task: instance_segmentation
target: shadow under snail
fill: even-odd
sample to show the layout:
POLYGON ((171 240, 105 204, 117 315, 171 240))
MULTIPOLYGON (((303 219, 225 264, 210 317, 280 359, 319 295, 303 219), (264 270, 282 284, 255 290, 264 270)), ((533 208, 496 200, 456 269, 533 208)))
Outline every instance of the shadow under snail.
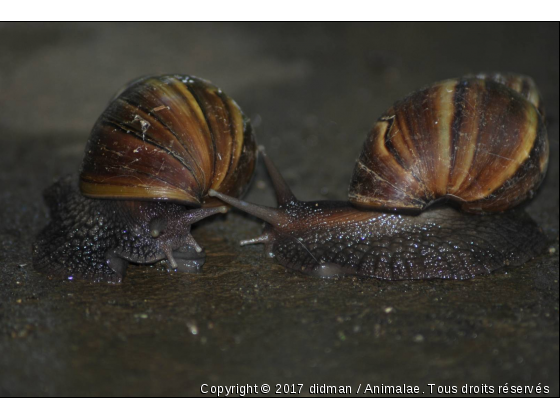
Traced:
POLYGON ((205 254, 190 233, 192 224, 213 214, 226 212, 227 208, 218 200, 208 197, 207 192, 212 189, 237 197, 245 191, 254 171, 256 156, 256 145, 250 123, 237 104, 220 90, 205 80, 185 75, 148 76, 130 83, 113 99, 94 125, 87 143, 79 180, 79 190, 73 177, 65 177, 45 191, 44 197, 51 214, 51 221, 39 235, 33 247, 34 266, 44 273, 74 278, 120 282, 124 276, 129 262, 144 264, 166 259, 170 268, 190 272, 198 272, 204 262, 205 254))
POLYGON ((522 210, 510 210, 532 196, 544 178, 548 161, 548 143, 540 97, 531 78, 510 74, 482 74, 443 81, 417 91, 398 101, 381 116, 370 131, 356 164, 350 185, 348 202, 325 201, 309 202, 297 200, 269 158, 264 159, 276 193, 278 208, 256 206, 211 189, 209 194, 266 222, 263 234, 257 238, 241 241, 241 245, 263 243, 267 253, 286 267, 319 277, 334 277, 349 275, 395 280, 444 278, 465 279, 489 273, 503 266, 522 264, 539 253, 545 244, 544 234, 522 210))

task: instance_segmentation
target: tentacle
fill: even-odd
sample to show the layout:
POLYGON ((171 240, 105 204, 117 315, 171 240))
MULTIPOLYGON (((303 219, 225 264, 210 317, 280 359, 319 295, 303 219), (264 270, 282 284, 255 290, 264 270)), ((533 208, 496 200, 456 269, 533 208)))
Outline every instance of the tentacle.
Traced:
POLYGON ((169 247, 164 247, 163 250, 170 265, 173 269, 177 268, 179 266, 178 265, 174 258, 172 249, 169 247))
POLYGON ((265 252, 271 259, 275 256, 273 247, 274 249, 275 238, 274 231, 271 227, 266 227, 264 232, 259 236, 251 239, 239 241, 241 246, 247 245, 258 244, 265 244, 265 252))
POLYGON ((265 244, 269 243, 271 239, 268 233, 263 233, 263 234, 255 238, 240 241, 240 245, 243 246, 253 244, 261 244, 259 243, 265 244))
POLYGON ((217 197, 221 200, 232 206, 261 219, 264 221, 273 225, 281 225, 287 223, 287 217, 285 213, 276 209, 264 206, 260 206, 237 199, 211 189, 208 194, 212 197, 217 197))
POLYGON ((201 208, 195 209, 185 212, 182 222, 188 224, 194 224, 194 223, 210 216, 214 215, 218 213, 227 213, 228 209, 226 206, 219 206, 221 207, 201 208))
POLYGON ((203 248, 197 243, 193 236, 189 233, 185 238, 185 244, 192 246, 196 251, 198 253, 202 252, 203 248))
POLYGON ((284 205, 291 202, 298 201, 294 195, 286 182, 272 161, 265 152, 264 146, 260 146, 259 151, 262 156, 266 166, 269 175, 272 181, 274 188, 278 204, 280 206, 284 205))

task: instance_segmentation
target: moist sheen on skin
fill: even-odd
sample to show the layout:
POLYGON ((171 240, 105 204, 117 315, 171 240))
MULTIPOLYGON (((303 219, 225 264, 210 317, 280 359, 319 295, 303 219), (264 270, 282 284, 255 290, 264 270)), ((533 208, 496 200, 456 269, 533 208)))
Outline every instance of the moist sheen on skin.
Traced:
POLYGON ((38 270, 53 276, 96 280, 119 281, 124 277, 129 262, 144 264, 166 259, 168 266, 177 271, 193 273, 200 271, 205 255, 190 233, 191 224, 215 214, 227 212, 227 208, 206 195, 211 187, 238 197, 247 189, 254 170, 256 158, 256 142, 249 120, 232 98, 208 81, 189 75, 170 74, 143 77, 130 83, 115 96, 97 120, 88 138, 78 182, 65 179, 57 183, 44 193, 51 215, 51 222, 38 236, 33 253, 34 265, 38 270))
POLYGON ((452 279, 466 279, 486 274, 505 266, 522 264, 538 254, 545 247, 546 239, 541 230, 523 210, 511 210, 504 213, 482 214, 469 214, 458 211, 441 201, 420 213, 361 210, 347 202, 334 201, 305 202, 297 200, 270 159, 262 152, 265 164, 273 182, 279 207, 273 208, 255 205, 211 190, 210 194, 235 207, 267 222, 263 235, 242 241, 242 245, 263 243, 267 254, 286 267, 317 277, 336 277, 351 275, 391 280, 447 278, 452 279))
MULTIPOLYGON (((100 281, 118 282, 122 280, 129 261, 137 263, 153 263, 166 257, 157 240, 150 236, 149 221, 157 217, 169 217, 185 211, 182 206, 166 203, 143 203, 112 200, 99 200, 86 198, 79 193, 74 177, 65 177, 45 191, 44 196, 51 213, 51 221, 39 235, 33 247, 33 260, 36 268, 51 275, 64 276, 70 279, 79 278, 100 281)), ((188 225, 185 232, 177 231, 172 239, 175 243, 174 249, 180 247, 182 238, 191 231, 188 225)), ((196 252, 188 246, 182 245, 179 256, 197 256, 196 252)))
POLYGON ((343 214, 344 207, 333 207, 332 203, 326 202, 311 203, 298 202, 291 205, 292 209, 285 211, 293 216, 294 223, 279 229, 269 229, 268 233, 274 238, 271 242, 271 250, 280 263, 290 268, 320 277, 336 277, 344 274, 393 280, 438 278, 465 279, 491 272, 501 267, 521 265, 539 253, 545 245, 545 237, 532 220, 521 212, 491 215, 466 215, 448 207, 428 210, 417 216, 370 212, 360 212, 347 207, 343 214), (363 223, 369 214, 368 224, 363 223))

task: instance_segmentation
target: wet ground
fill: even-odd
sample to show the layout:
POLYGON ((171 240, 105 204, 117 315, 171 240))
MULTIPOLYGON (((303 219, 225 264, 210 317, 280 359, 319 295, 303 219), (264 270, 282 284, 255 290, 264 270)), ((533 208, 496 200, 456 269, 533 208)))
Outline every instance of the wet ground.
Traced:
MULTIPOLYGON (((558 24, 409 25, 381 24, 339 25, 269 25, 207 24, 155 25, 132 24, 42 25, 2 24, 0 32, 0 396, 199 396, 201 385, 270 384, 303 384, 302 393, 308 395, 313 384, 350 385, 355 393, 359 385, 416 385, 429 396, 431 384, 450 386, 475 385, 521 385, 550 387, 548 395, 559 396, 558 225, 558 120, 558 24), (31 268, 32 237, 46 224, 48 215, 40 192, 60 175, 78 170, 89 130, 113 93, 126 81, 148 73, 188 73, 210 79, 237 100, 253 122, 259 139, 301 199, 343 199, 354 163, 366 134, 376 118, 396 99, 427 83, 468 73, 496 70, 518 72, 532 76, 540 87, 546 104, 551 152, 550 170, 538 196, 525 209, 543 228, 549 240, 548 250, 525 266, 468 281, 416 281, 392 282, 364 279, 321 280, 290 272, 264 257, 262 246, 240 247, 237 241, 260 233, 261 223, 236 212, 203 223, 193 233, 209 254, 202 275, 169 274, 159 267, 132 267, 122 285, 115 286, 46 278, 31 268)), ((264 169, 260 166, 247 200, 273 206, 274 201, 264 169)))

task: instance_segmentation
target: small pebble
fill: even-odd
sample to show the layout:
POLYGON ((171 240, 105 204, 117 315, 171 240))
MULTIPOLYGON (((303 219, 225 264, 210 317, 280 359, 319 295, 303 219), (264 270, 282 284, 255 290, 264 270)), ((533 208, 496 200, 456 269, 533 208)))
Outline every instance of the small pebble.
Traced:
POLYGON ((384 310, 384 312, 388 314, 389 313, 393 312, 394 310, 394 308, 392 307, 386 307, 384 310))
POLYGON ((196 335, 198 334, 198 329, 197 325, 195 321, 188 321, 186 324, 189 329, 191 333, 191 334, 196 335))

